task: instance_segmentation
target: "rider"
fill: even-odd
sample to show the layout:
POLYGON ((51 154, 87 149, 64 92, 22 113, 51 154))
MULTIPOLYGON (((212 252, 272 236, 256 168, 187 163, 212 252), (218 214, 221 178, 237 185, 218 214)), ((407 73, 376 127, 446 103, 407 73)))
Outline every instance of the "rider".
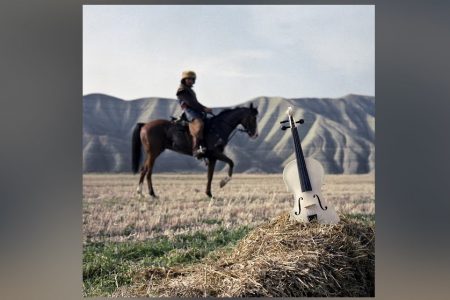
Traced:
POLYGON ((183 71, 181 82, 176 94, 182 109, 186 116, 189 122, 189 130, 192 136, 193 150, 193 156, 200 159, 205 153, 206 149, 203 144, 203 138, 204 118, 206 113, 212 112, 212 109, 204 106, 198 102, 196 95, 192 88, 195 83, 196 75, 194 71, 183 71))

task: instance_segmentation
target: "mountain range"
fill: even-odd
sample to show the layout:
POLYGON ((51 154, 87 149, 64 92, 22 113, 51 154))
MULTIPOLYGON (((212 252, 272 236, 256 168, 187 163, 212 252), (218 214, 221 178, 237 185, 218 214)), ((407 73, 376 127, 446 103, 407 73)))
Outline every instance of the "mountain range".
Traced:
MULTIPOLYGON (((235 163, 235 172, 261 173, 281 173, 285 165, 295 157, 292 136, 289 130, 281 131, 279 122, 287 119, 286 111, 289 106, 294 107, 294 119, 304 118, 305 123, 297 127, 305 156, 314 158, 320 161, 324 167, 326 173, 341 174, 369 173, 374 171, 375 163, 375 97, 350 94, 340 98, 304 98, 258 97, 240 105, 247 106, 251 103, 259 109, 258 124, 259 137, 251 140, 246 133, 237 132, 224 151, 235 163)), ((103 94, 90 94, 83 96, 83 172, 131 172, 131 135, 136 123, 159 119, 168 119, 181 113, 177 100, 161 98, 145 98, 127 101, 103 94)), ((154 172, 190 172, 205 171, 206 167, 202 162, 190 157, 167 150, 156 161, 154 172)), ((220 170, 227 166, 219 162, 215 170, 220 170)), ((227 107, 213 108, 215 114, 227 107)))

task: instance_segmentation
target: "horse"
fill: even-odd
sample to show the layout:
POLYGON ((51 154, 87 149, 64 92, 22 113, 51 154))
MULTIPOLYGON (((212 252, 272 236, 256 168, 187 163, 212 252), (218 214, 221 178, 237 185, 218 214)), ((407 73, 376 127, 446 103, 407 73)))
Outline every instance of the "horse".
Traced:
MULTIPOLYGON (((146 153, 146 158, 141 169, 139 183, 136 191, 139 196, 143 196, 142 191, 142 185, 146 176, 150 197, 157 198, 152 183, 152 172, 156 159, 164 150, 168 149, 186 155, 192 156, 192 139, 187 126, 174 121, 159 119, 144 123, 137 123, 132 134, 132 169, 134 174, 138 173, 141 157, 142 145, 146 153)), ((215 167, 217 160, 222 161, 228 164, 228 176, 223 179, 220 183, 221 188, 230 181, 233 173, 234 162, 224 154, 224 149, 230 139, 230 135, 236 131, 238 125, 242 125, 245 129, 238 129, 247 133, 249 137, 255 139, 258 135, 256 118, 259 110, 251 103, 249 107, 238 107, 231 109, 225 109, 218 114, 205 120, 204 135, 204 139, 206 150, 204 158, 208 168, 207 173, 207 180, 206 195, 212 199, 211 188, 211 184, 215 167)))

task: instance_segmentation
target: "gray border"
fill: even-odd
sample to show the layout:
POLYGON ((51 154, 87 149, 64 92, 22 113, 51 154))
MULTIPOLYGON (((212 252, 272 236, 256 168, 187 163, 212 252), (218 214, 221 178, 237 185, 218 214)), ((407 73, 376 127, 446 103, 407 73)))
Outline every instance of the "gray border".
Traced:
MULTIPOLYGON (((2 235, 0 283, 1 298, 81 299, 81 146, 82 122, 81 110, 82 60, 81 36, 82 28, 82 4, 126 3, 131 4, 158 3, 147 1, 67 1, 10 1, 0 9, 0 29, 2 44, 0 48, 2 93, 1 125, 2 139, 1 150, 1 207, 0 228, 2 235)), ((376 250, 376 297, 386 299, 420 299, 432 297, 446 299, 450 293, 449 224, 448 179, 450 144, 449 134, 450 88, 449 82, 450 21, 444 1, 430 1, 428 5, 419 5, 413 1, 320 1, 323 4, 368 4, 376 2, 376 145, 377 149, 376 172, 377 245, 376 250)), ((238 1, 247 4, 317 4, 319 1, 247 1, 238 1)), ((170 3, 199 4, 193 1, 175 1, 170 3)), ((236 3, 232 1, 217 1, 213 4, 236 3)))

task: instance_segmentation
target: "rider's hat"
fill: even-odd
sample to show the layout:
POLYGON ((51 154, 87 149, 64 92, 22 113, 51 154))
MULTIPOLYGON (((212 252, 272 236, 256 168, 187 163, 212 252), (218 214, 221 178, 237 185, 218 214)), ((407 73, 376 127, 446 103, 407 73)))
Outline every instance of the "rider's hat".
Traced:
POLYGON ((182 79, 191 78, 196 78, 196 75, 194 71, 189 70, 187 71, 183 71, 182 74, 182 79))

